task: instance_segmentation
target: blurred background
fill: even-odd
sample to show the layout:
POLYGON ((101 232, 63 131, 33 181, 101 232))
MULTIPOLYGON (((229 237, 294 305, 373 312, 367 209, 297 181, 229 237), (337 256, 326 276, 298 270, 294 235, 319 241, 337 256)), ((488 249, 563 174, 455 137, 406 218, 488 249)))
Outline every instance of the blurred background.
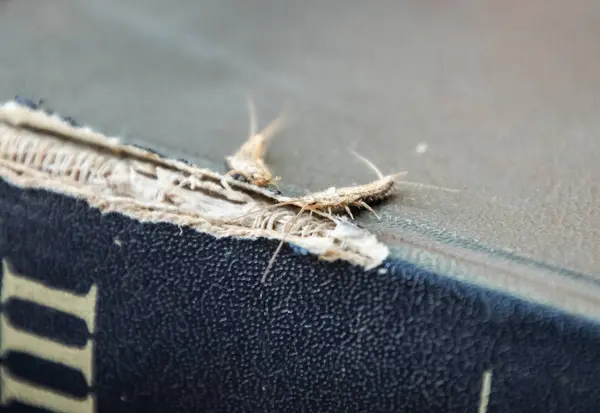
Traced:
POLYGON ((379 232, 398 233, 414 224, 428 227, 433 238, 461 238, 480 245, 513 253, 554 271, 592 279, 600 274, 600 2, 589 0, 392 1, 308 0, 300 2, 225 0, 186 1, 128 0, 85 1, 81 0, 0 0, 0 90, 5 101, 17 94, 45 100, 48 106, 106 133, 223 171, 223 157, 234 152, 247 136, 246 92, 252 93, 263 126, 288 105, 292 117, 285 130, 273 139, 267 158, 275 173, 282 177, 282 189, 301 192, 370 181, 376 176, 347 151, 352 147, 373 161, 385 174, 406 170, 411 181, 462 189, 458 194, 410 188, 381 207, 382 223, 363 213, 361 222, 379 232))

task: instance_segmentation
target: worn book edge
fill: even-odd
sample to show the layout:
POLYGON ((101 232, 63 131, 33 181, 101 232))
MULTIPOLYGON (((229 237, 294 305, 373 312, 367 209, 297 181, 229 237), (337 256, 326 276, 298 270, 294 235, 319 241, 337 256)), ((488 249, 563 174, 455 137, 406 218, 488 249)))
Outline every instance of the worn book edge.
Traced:
POLYGON ((180 161, 167 158, 139 147, 124 144, 118 138, 108 137, 86 126, 81 126, 69 119, 17 101, 10 101, 0 106, 0 174, 6 180, 21 187, 51 190, 86 200, 90 205, 104 212, 118 212, 135 219, 148 222, 165 222, 180 226, 188 226, 217 237, 266 238, 281 240, 288 231, 286 240, 297 247, 299 253, 311 253, 329 261, 341 259, 368 269, 377 268, 387 257, 390 249, 370 232, 354 224, 344 217, 335 217, 317 212, 303 215, 293 222, 299 207, 274 205, 291 199, 270 190, 234 180, 227 176, 180 161))

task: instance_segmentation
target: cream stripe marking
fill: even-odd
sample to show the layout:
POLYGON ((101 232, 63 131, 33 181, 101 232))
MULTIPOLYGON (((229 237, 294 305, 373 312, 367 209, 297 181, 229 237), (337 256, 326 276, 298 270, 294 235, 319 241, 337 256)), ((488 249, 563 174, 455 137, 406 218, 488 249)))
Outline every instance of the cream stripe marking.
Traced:
POLYGON ((3 278, 1 298, 2 305, 14 297, 34 302, 75 316, 84 320, 90 333, 93 334, 95 329, 95 310, 97 294, 97 288, 94 284, 86 295, 78 295, 47 286, 43 284, 14 274, 6 260, 3 260, 3 278))
POLYGON ((8 405, 14 401, 20 402, 27 405, 63 413, 93 413, 95 410, 95 399, 93 394, 89 394, 85 399, 78 399, 28 382, 20 379, 10 373, 8 369, 4 367, 0 367, 0 386, 2 390, 0 400, 4 406, 8 405))
POLYGON ((17 351, 29 354, 43 359, 62 364, 80 371, 84 376, 88 386, 92 386, 92 363, 93 341, 89 339, 83 348, 68 345, 16 329, 5 314, 0 314, 0 331, 2 335, 1 340, 0 353, 4 358, 10 351, 17 351))
POLYGON ((491 390, 492 370, 487 370, 483 372, 482 382, 482 386, 480 394, 480 401, 479 406, 478 413, 485 413, 487 412, 491 390))

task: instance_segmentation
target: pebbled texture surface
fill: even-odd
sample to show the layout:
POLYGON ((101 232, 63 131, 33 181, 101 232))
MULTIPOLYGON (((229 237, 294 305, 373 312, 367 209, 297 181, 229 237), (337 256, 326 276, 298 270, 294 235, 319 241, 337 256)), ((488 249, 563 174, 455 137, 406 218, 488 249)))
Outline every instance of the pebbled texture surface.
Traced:
MULTIPOLYGON (((391 261, 369 273, 343 263, 325 263, 285 247, 272 271, 272 284, 264 285, 258 282, 277 242, 220 239, 168 224, 142 224, 114 213, 102 215, 82 201, 44 191, 19 189, 0 181, 0 257, 10 260, 16 272, 49 286, 83 294, 94 284, 98 289, 95 334, 95 383, 93 389, 100 413, 141 412, 395 412, 459 413, 477 410, 483 370, 493 369, 489 412, 596 412, 600 401, 600 329, 597 324, 427 272, 400 261, 391 261)), ((19 328, 69 344, 79 345, 87 339, 86 327, 68 315, 12 299, 1 310, 19 328)), ((12 351, 1 362, 15 375, 73 395, 85 395, 82 377, 77 371, 12 351)), ((24 411, 14 405, 5 412, 24 411)))

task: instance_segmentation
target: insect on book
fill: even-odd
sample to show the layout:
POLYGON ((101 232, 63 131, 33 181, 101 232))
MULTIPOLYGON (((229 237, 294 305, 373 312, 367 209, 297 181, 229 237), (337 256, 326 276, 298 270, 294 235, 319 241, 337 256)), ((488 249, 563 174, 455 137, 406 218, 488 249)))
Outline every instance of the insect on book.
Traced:
MULTIPOLYGON (((598 283, 584 274, 569 273, 454 238, 450 248, 457 253, 453 259, 436 259, 444 240, 418 228, 375 233, 341 211, 304 211, 282 185, 279 190, 218 170, 204 169, 121 141, 22 98, 0 105, 0 257, 2 261, 0 332, 0 410, 5 412, 107 413, 218 412, 398 412, 462 413, 597 412, 600 408, 600 344, 598 283), (548 283, 570 294, 581 293, 578 307, 566 306, 559 296, 546 294, 534 284, 536 271, 545 271, 548 283), (513 271, 526 275, 519 293, 509 287, 513 271), (481 257, 497 265, 480 266, 481 257)), ((371 214, 370 210, 353 206, 352 214, 371 214)))

